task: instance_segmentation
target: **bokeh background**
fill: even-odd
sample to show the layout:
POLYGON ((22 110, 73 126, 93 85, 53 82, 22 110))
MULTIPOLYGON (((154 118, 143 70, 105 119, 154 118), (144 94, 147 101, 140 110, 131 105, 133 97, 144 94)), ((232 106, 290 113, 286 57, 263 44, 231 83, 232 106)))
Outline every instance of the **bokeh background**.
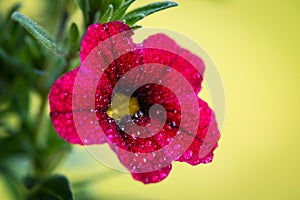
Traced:
MULTIPOLYGON (((58 172, 67 174, 71 181, 90 176, 95 181, 90 186, 90 192, 96 193, 102 199, 236 199, 300 199, 300 122, 300 16, 300 0, 242 0, 177 0, 180 6, 154 15, 140 22, 145 27, 167 28, 183 34, 191 38, 204 48, 215 63, 224 83, 226 98, 226 118, 221 130, 222 134, 219 147, 215 152, 215 158, 211 164, 192 167, 184 163, 174 163, 172 171, 167 179, 160 183, 151 185, 144 185, 132 179, 129 174, 118 172, 99 163, 82 147, 75 147, 71 155, 65 164, 59 167, 58 172)), ((55 18, 51 19, 43 18, 43 10, 52 8, 45 7, 43 0, 2 1, 0 3, 0 8, 4 13, 14 2, 24 2, 21 11, 39 22, 50 31, 52 26, 57 23, 55 18)), ((0 184, 0 199, 10 199, 5 190, 5 184, 0 184)), ((138 0, 135 6, 143 5, 152 1, 144 0, 138 0)), ((81 20, 78 11, 73 20, 81 20)), ((60 3, 59 0, 52 3, 60 3)))

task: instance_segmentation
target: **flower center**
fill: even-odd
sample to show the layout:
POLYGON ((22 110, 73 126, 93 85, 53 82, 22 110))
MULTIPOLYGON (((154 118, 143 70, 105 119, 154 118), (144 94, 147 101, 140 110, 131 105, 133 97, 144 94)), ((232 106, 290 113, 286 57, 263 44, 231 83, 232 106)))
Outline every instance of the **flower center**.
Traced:
POLYGON ((108 116, 117 120, 121 119, 123 117, 128 114, 128 108, 125 103, 129 101, 129 114, 132 115, 133 115, 140 110, 140 108, 137 97, 131 97, 131 98, 125 95, 121 94, 116 94, 113 99, 111 103, 112 106, 113 104, 113 109, 111 105, 106 112, 108 116))

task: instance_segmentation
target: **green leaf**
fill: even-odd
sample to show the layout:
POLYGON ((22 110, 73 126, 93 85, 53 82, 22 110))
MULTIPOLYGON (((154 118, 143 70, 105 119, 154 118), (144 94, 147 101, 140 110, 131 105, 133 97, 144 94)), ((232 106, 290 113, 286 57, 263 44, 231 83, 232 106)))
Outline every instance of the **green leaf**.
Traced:
POLYGON ((74 23, 72 23, 69 31, 69 43, 70 47, 76 51, 79 47, 79 31, 77 25, 74 23))
POLYGON ((83 12, 87 11, 86 10, 86 5, 85 0, 75 0, 75 1, 78 6, 82 11, 83 12))
POLYGON ((101 18, 101 12, 99 9, 95 14, 94 18, 93 23, 96 23, 100 22, 101 18))
POLYGON ((98 11, 100 11, 100 12, 103 16, 104 14, 108 8, 109 4, 110 4, 110 0, 89 0, 90 2, 90 8, 91 6, 90 13, 89 12, 91 18, 92 17, 94 18, 95 13, 98 11))
POLYGON ((65 176, 60 175, 56 175, 48 179, 41 184, 34 193, 30 194, 27 198, 29 200, 47 199, 52 200, 73 200, 73 195, 70 186, 69 182, 65 176))
POLYGON ((30 190, 34 188, 38 183, 40 183, 41 180, 40 179, 35 177, 28 176, 23 179, 23 183, 26 188, 30 190))
POLYGON ((28 84, 27 86, 26 82, 21 79, 19 79, 14 83, 13 90, 14 91, 13 106, 14 108, 21 117, 21 118, 24 122, 29 123, 29 94, 30 90, 28 84))
POLYGON ((112 4, 109 4, 108 8, 107 9, 101 19, 101 23, 105 23, 110 21, 112 17, 113 11, 114 8, 112 4))
POLYGON ((27 38, 26 36, 24 40, 26 44, 26 45, 28 48, 28 50, 26 50, 27 53, 30 52, 29 54, 35 59, 39 59, 42 55, 41 54, 40 47, 35 39, 28 35, 27 34, 27 38))
POLYGON ((135 30, 140 28, 143 27, 139 25, 135 25, 130 27, 131 30, 135 30))
POLYGON ((12 157, 16 155, 23 154, 26 152, 24 151, 22 141, 20 141, 20 137, 17 136, 19 135, 14 135, 14 136, 3 138, 0 139, 1 150, 0 153, 0 159, 3 160, 3 159, 12 157))
POLYGON ((125 2, 123 6, 116 10, 112 18, 112 21, 118 20, 122 19, 122 18, 127 10, 133 2, 137 1, 135 0, 129 0, 125 2))
POLYGON ((26 16, 18 12, 14 12, 12 15, 12 18, 16 21, 20 23, 24 28, 44 46, 50 50, 54 53, 60 56, 64 55, 63 54, 63 53, 59 46, 55 43, 53 38, 49 35, 50 34, 35 22, 26 16))
POLYGON ((88 0, 76 0, 76 2, 78 6, 81 10, 83 14, 85 23, 88 23, 90 21, 89 16, 89 15, 91 8, 90 1, 88 0))
POLYGON ((126 14, 124 17, 125 20, 134 18, 139 15, 139 16, 144 15, 145 17, 156 12, 172 7, 178 6, 179 5, 175 2, 169 1, 164 1, 162 2, 158 2, 152 3, 143 7, 138 8, 126 14))
MULTIPOLYGON (((8 70, 12 71, 17 74, 19 74, 26 77, 27 78, 34 78, 32 77, 32 73, 33 71, 32 66, 22 63, 18 60, 16 59, 12 56, 8 54, 5 50, 0 47, 0 59, 1 59, 8 64, 9 68, 8 70)), ((4 63, 0 63, 3 65, 0 67, 6 68, 6 67, 8 68, 4 63)))
POLYGON ((131 17, 129 17, 124 20, 127 25, 131 26, 135 24, 136 22, 141 20, 145 18, 145 15, 143 14, 138 14, 136 15, 135 15, 131 17))
POLYGON ((105 12, 110 4, 112 4, 115 10, 119 8, 123 5, 125 1, 123 0, 88 0, 90 1, 91 9, 92 11, 93 9, 95 13, 96 10, 100 10, 102 12, 100 13, 105 13, 105 12))
POLYGON ((122 7, 122 5, 126 2, 123 0, 110 0, 110 4, 112 4, 115 10, 120 9, 118 8, 122 7))
POLYGON ((5 162, 1 163, 0 164, 0 174, 3 179, 3 180, 5 184, 4 184, 10 193, 13 199, 20 199, 22 198, 21 194, 21 190, 22 186, 19 182, 18 179, 14 173, 10 169, 3 165, 4 163, 5 162))
POLYGON ((21 8, 21 4, 19 3, 15 3, 17 4, 14 4, 12 8, 11 8, 7 14, 7 18, 6 21, 8 21, 9 20, 11 15, 15 12, 21 8))
POLYGON ((90 12, 90 1, 88 0, 76 0, 76 2, 78 6, 82 11, 84 15, 84 16, 90 12))
POLYGON ((70 152, 71 150, 71 146, 69 145, 70 146, 64 145, 66 146, 57 146, 55 150, 49 155, 48 155, 46 159, 45 158, 41 158, 44 159, 44 164, 45 166, 43 167, 45 172, 51 173, 56 168, 59 163, 63 161, 70 152))

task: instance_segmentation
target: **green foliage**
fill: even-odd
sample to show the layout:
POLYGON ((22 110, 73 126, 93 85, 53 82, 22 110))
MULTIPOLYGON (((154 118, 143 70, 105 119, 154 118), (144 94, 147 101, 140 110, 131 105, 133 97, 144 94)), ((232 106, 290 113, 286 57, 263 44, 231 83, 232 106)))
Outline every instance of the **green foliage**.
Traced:
POLYGON ((119 9, 115 9, 117 10, 115 11, 113 16, 112 19, 113 20, 123 19, 123 17, 125 14, 125 13, 132 3, 133 3, 137 0, 127 0, 119 9))
POLYGON ((103 15, 100 21, 102 23, 109 22, 111 20, 113 13, 114 8, 112 4, 109 4, 108 8, 107 9, 103 15))
POLYGON ((43 181, 39 181, 38 179, 34 178, 27 177, 24 181, 24 182, 27 187, 28 188, 32 188, 33 192, 28 195, 27 199, 30 200, 38 200, 42 199, 57 200, 73 200, 73 196, 71 190, 69 182, 66 177, 60 175, 56 175, 51 177, 50 177, 43 181))
POLYGON ((85 28, 92 23, 99 22, 103 23, 111 21, 119 20, 123 21, 129 25, 134 25, 137 21, 141 20, 147 16, 165 9, 177 6, 178 4, 174 2, 170 1, 166 1, 153 3, 134 10, 126 14, 126 12, 129 8, 136 0, 76 0, 76 2, 83 14, 84 22, 84 26, 85 28))
MULTIPOLYGON (((162 1, 164 2, 159 2, 153 3, 143 7, 138 8, 128 13, 124 16, 125 21, 129 21, 134 24, 135 23, 140 20, 147 16, 159 11, 172 7, 174 7, 178 5, 177 3, 169 1, 162 1), (143 16, 145 17, 142 17, 143 16)), ((128 24, 131 25, 133 24, 128 24)))
POLYGON ((12 15, 12 18, 17 21, 31 34, 43 45, 54 53, 58 55, 63 55, 63 53, 59 46, 55 43, 54 39, 49 35, 50 34, 35 22, 26 16, 18 12, 14 12, 12 15))
POLYGON ((130 26, 134 25, 135 23, 145 18, 145 15, 141 13, 135 15, 134 16, 128 17, 125 19, 123 21, 130 26))
POLYGON ((71 49, 75 49, 75 51, 78 51, 79 49, 80 40, 79 42, 80 37, 78 28, 76 24, 74 23, 72 23, 69 31, 69 45, 71 49))

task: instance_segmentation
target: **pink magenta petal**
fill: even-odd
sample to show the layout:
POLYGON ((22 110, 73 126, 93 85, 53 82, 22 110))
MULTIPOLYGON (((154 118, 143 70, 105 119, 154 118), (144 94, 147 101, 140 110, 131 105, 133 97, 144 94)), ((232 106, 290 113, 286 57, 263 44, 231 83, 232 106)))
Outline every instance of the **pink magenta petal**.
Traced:
POLYGON ((77 68, 73 70, 68 72, 62 76, 57 80, 55 82, 52 86, 52 87, 49 93, 49 99, 50 113, 53 112, 72 112, 72 98, 74 82, 79 68, 77 68))
POLYGON ((200 112, 200 120, 197 135, 190 147, 186 150, 186 152, 177 160, 181 162, 186 162, 192 165, 197 165, 201 163, 205 164, 211 162, 213 158, 213 152, 217 146, 217 143, 220 137, 220 133, 219 132, 214 114, 212 110, 208 107, 207 103, 206 103, 199 99, 199 105, 201 109, 200 112))
POLYGON ((52 122, 56 130, 62 138, 73 144, 87 145, 92 144, 102 144, 106 142, 106 138, 104 137, 96 119, 94 120, 96 121, 91 121, 88 119, 96 115, 94 114, 96 113, 87 111, 83 111, 76 115, 81 117, 80 118, 81 122, 86 125, 84 125, 85 130, 82 130, 83 127, 79 127, 75 125, 73 116, 75 112, 69 113, 71 112, 61 113, 57 112, 53 112, 50 114, 52 122), (80 137, 78 133, 78 132, 81 132, 80 137), (84 131, 84 135, 82 134, 84 131))
POLYGON ((133 178, 144 183, 144 184, 155 183, 159 182, 165 179, 169 174, 172 168, 172 166, 171 164, 167 166, 158 170, 144 173, 132 173, 133 178))
MULTIPOLYGON (((49 94, 49 98, 50 114, 52 122, 56 130, 60 136, 69 142, 73 144, 103 144, 106 140, 100 129, 96 116, 94 109, 87 104, 85 99, 78 98, 79 102, 75 102, 76 105, 81 105, 74 107, 73 104, 74 96, 83 94, 74 94, 73 92, 74 82, 76 78, 79 67, 61 76, 53 85, 49 94), (78 117, 78 121, 84 125, 84 127, 80 126, 76 126, 74 120, 74 112, 78 117)), ((105 97, 105 92, 110 89, 105 90, 101 90, 98 94, 105 97)), ((101 79, 100 86, 103 81, 103 85, 109 86, 106 84, 107 79, 103 78, 105 79, 101 79)), ((84 87, 83 87, 81 92, 85 94, 86 91, 84 87)), ((108 107, 108 103, 105 105, 103 102, 104 109, 108 107)))
MULTIPOLYGON (((85 59, 94 48, 98 46, 101 42, 106 40, 110 38, 115 35, 116 35, 125 31, 129 31, 130 33, 130 27, 127 25, 119 21, 115 21, 113 22, 109 22, 105 24, 96 23, 89 26, 87 31, 82 40, 81 44, 81 48, 80 55, 81 61, 85 60, 85 59)), ((119 41, 114 41, 115 45, 121 45, 123 44, 119 41)), ((108 46, 108 49, 112 51, 111 47, 108 46)), ((105 48, 101 48, 102 51, 105 48)), ((106 53, 109 52, 108 50, 106 53)))
POLYGON ((145 63, 151 62, 155 61, 173 68, 180 72, 192 85, 196 93, 200 91, 205 67, 204 63, 200 57, 192 53, 176 44, 176 42, 167 36, 163 34, 155 34, 146 39, 143 43, 144 48, 149 48, 149 50, 145 51, 145 63))

